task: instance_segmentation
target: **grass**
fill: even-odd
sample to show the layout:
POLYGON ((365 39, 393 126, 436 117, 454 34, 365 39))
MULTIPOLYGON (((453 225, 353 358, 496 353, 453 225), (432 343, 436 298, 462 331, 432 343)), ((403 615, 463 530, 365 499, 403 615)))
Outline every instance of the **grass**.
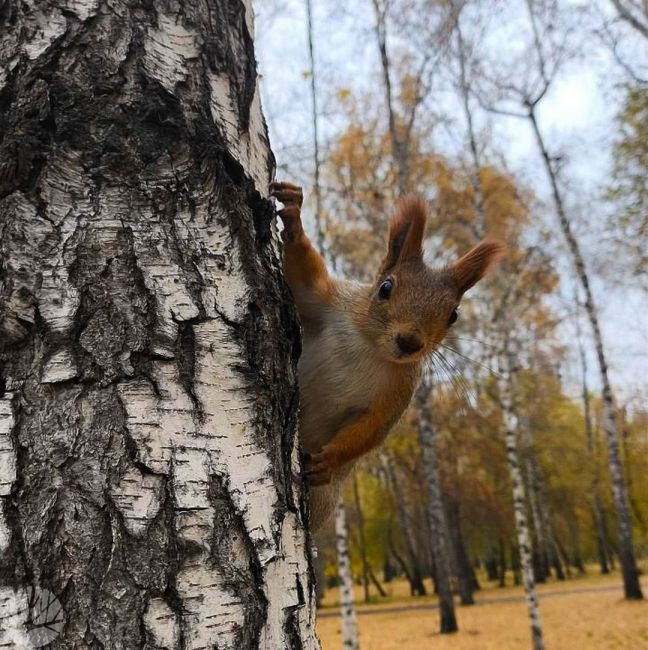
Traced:
MULTIPOLYGON (((477 605, 472 607, 458 607, 456 611, 460 630, 456 635, 438 635, 439 614, 437 609, 418 609, 419 605, 434 604, 435 597, 409 598, 406 584, 400 581, 389 585, 391 594, 378 605, 358 605, 358 612, 372 612, 358 615, 361 650, 413 650, 433 648, 439 650, 528 650, 531 646, 526 604, 521 602, 478 603, 488 600, 523 596, 522 587, 497 588, 489 585, 476 594, 477 605), (395 608, 400 611, 381 611, 395 608)), ((588 575, 559 583, 555 582, 539 585, 541 621, 547 650, 648 650, 648 601, 630 602, 623 600, 620 575, 614 574, 607 576, 595 575, 593 567, 588 575), (619 589, 593 592, 580 592, 591 589, 608 589, 612 587, 619 589)), ((331 590, 327 595, 318 620, 318 630, 323 650, 341 649, 340 619, 337 613, 337 590, 331 590)), ((643 594, 648 596, 648 578, 642 581, 643 594)), ((362 598, 359 589, 355 596, 362 598)))

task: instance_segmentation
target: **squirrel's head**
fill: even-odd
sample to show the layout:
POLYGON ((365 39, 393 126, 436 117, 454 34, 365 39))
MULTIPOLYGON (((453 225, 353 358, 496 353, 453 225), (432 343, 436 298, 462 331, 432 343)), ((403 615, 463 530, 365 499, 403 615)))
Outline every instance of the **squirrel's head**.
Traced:
POLYGON ((424 263, 422 246, 426 220, 426 205, 420 197, 408 196, 401 200, 398 210, 390 221, 388 249, 375 282, 372 286, 366 317, 360 326, 378 346, 382 354, 390 360, 399 363, 418 362, 437 347, 458 317, 457 309, 464 293, 476 284, 503 254, 505 245, 494 241, 483 241, 455 262, 442 269, 431 269, 424 263))

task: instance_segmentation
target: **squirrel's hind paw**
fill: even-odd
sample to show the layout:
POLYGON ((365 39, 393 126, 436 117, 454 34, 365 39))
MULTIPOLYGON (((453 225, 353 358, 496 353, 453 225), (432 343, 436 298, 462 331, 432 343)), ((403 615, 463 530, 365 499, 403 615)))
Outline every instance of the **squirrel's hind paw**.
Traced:
POLYGON ((332 478, 333 472, 338 468, 338 464, 334 454, 330 450, 325 447, 321 452, 310 455, 306 463, 306 477, 310 485, 318 486, 330 483, 332 478))

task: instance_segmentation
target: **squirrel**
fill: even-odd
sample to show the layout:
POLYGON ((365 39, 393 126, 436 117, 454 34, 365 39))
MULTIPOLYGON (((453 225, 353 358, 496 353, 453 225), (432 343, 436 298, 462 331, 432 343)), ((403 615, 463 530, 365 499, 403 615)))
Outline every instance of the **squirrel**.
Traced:
POLYGON ((458 307, 463 294, 480 280, 503 254, 505 246, 497 241, 483 241, 453 263, 442 269, 431 269, 423 262, 423 240, 427 215, 426 203, 419 196, 410 195, 403 198, 390 221, 387 250, 373 285, 361 285, 331 277, 324 260, 306 235, 301 222, 302 189, 287 182, 273 182, 269 193, 285 206, 276 212, 283 223, 283 266, 285 278, 294 298, 303 329, 302 353, 298 365, 300 392, 299 436, 309 488, 311 532, 320 528, 334 510, 341 484, 358 460, 381 443, 407 407, 421 377, 423 363, 458 318, 458 307))

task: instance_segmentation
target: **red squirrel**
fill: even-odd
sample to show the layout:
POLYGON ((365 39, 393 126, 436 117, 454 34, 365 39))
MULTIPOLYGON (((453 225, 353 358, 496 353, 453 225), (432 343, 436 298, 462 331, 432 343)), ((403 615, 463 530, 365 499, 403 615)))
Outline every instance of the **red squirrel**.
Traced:
POLYGON ((373 285, 362 285, 331 277, 323 259, 304 232, 300 215, 303 198, 302 189, 287 182, 274 182, 269 193, 285 206, 277 212, 283 223, 283 267, 286 280, 292 292, 303 328, 303 346, 298 368, 300 391, 299 437, 306 460, 305 468, 308 481, 312 530, 319 528, 334 510, 341 484, 357 460, 381 443, 408 405, 420 378, 424 360, 441 341, 458 317, 457 309, 464 293, 483 277, 503 253, 504 245, 494 241, 483 241, 454 263, 442 269, 431 269, 424 263, 422 246, 427 215, 425 202, 417 195, 403 198, 390 222, 387 250, 373 285))

